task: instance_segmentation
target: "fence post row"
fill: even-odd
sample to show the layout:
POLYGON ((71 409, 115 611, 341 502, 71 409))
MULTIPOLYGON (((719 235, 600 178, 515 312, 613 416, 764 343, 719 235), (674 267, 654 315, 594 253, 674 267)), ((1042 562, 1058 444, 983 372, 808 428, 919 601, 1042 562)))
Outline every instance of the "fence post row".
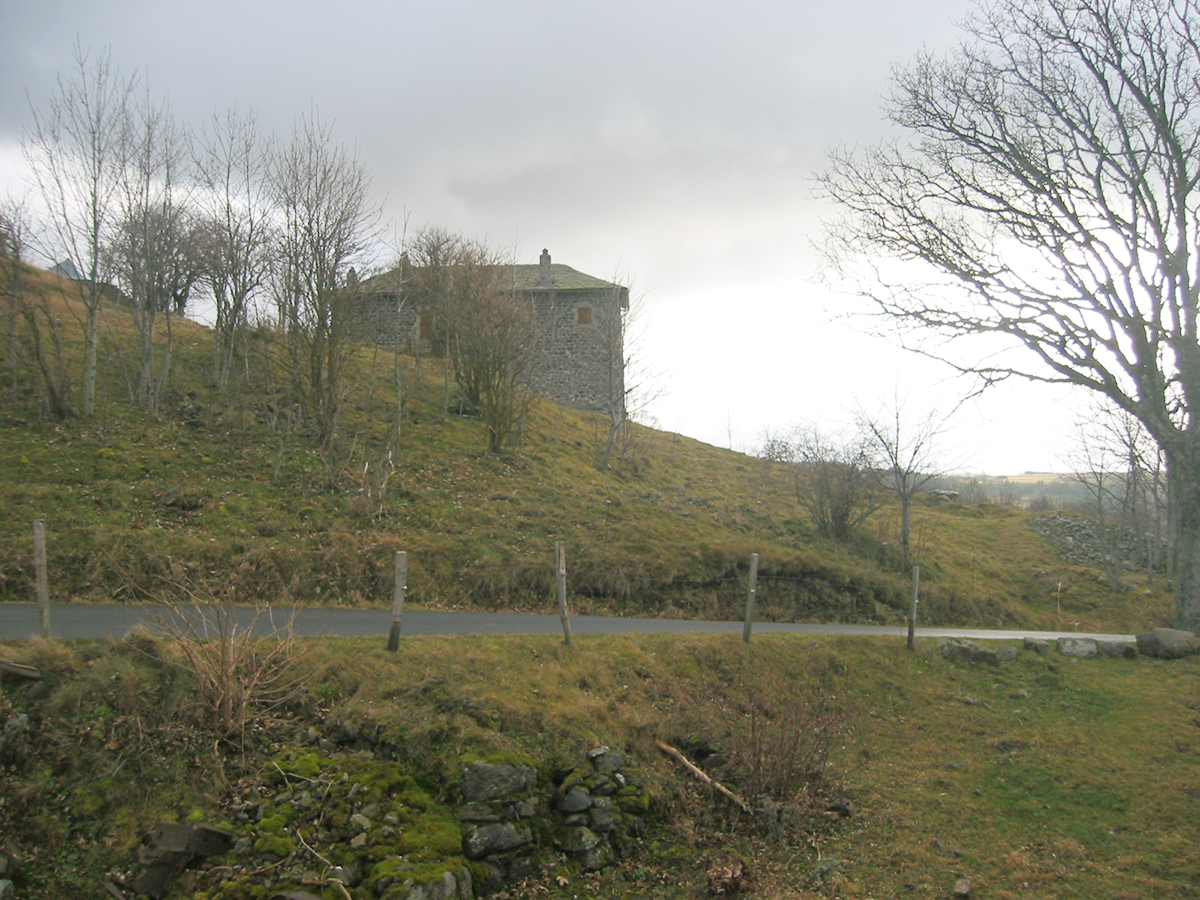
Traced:
POLYGON ((395 578, 392 615, 387 648, 391 652, 397 652, 399 647, 403 615, 407 576, 407 553, 399 550, 395 555, 395 578))
POLYGON ((756 583, 759 557, 759 553, 752 553, 750 563, 748 592, 745 609, 745 617, 743 635, 744 643, 750 643, 756 598, 756 583))
POLYGON ((567 608, 566 591, 565 543, 558 540, 555 544, 558 607, 564 635, 564 643, 570 645, 572 641, 570 621, 567 608))

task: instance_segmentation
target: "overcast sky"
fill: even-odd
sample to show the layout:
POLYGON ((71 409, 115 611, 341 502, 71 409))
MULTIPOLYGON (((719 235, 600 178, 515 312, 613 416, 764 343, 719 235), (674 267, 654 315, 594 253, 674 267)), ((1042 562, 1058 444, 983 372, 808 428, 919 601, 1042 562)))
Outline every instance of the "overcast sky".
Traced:
MULTIPOLYGON (((918 360, 838 316, 859 308, 856 300, 832 295, 818 283, 821 221, 832 213, 812 197, 812 177, 833 147, 870 143, 888 134, 880 110, 893 65, 906 63, 920 50, 952 47, 969 0, 824 0, 638 2, 382 0, 378 2, 175 2, 7 0, 0 37, 0 193, 23 192, 19 143, 34 106, 52 95, 56 73, 70 71, 73 42, 110 54, 123 73, 138 70, 189 124, 235 105, 256 110, 263 124, 283 134, 313 106, 359 154, 394 233, 407 214, 410 230, 432 224, 484 240, 533 263, 544 246, 556 261, 602 278, 622 277, 643 300, 644 357, 662 394, 647 410, 660 427, 737 449, 754 449, 765 426, 779 430, 799 421, 836 426, 857 405, 872 409, 900 394, 913 412, 951 408, 967 387, 947 370, 918 360)), ((1006 388, 958 412, 951 454, 963 469, 999 474, 1062 467, 1072 431, 1061 391, 1033 386, 1006 388)))

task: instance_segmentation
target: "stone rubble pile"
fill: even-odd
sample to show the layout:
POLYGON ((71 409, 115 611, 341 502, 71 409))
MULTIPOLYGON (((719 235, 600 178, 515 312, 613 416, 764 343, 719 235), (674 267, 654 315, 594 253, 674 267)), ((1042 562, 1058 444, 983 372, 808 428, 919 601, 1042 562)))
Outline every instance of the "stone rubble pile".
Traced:
MULTIPOLYGON (((1029 528, 1047 538, 1066 562, 1081 565, 1104 565, 1106 557, 1111 556, 1120 561, 1120 568, 1127 570, 1142 570, 1146 568, 1152 543, 1142 536, 1129 533, 1114 535, 1112 529, 1104 530, 1096 520, 1085 516, 1065 513, 1049 513, 1032 518, 1029 528), (1117 543, 1112 547, 1115 536, 1117 543)), ((1158 558, 1164 558, 1165 547, 1158 549, 1158 558)))
MULTIPOLYGON (((1163 659, 1177 659, 1200 653, 1200 637, 1193 633, 1169 628, 1155 628, 1150 631, 1137 634, 1133 642, 1114 638, 1096 638, 1078 635, 1060 637, 1053 641, 1026 636, 1022 644, 1024 650, 1039 654, 1047 654, 1053 648, 1063 655, 1078 658, 1107 657, 1132 659, 1141 656, 1163 659)), ((945 637, 939 640, 937 650, 944 658, 997 666, 1015 659, 1018 654, 1018 647, 995 641, 987 645, 966 639, 945 637)))

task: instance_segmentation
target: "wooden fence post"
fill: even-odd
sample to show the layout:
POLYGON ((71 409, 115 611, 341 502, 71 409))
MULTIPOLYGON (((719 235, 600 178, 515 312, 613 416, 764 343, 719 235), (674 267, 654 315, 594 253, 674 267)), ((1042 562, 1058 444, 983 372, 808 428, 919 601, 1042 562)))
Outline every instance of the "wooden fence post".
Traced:
POLYGON ((37 601, 39 608, 41 637, 48 640, 51 636, 50 616, 44 524, 42 520, 34 520, 33 525, 33 534, 35 565, 36 591, 37 601))
POLYGON ((563 541, 555 542, 558 607, 564 635, 564 643, 570 645, 572 641, 570 622, 567 608, 566 593, 566 577, 565 546, 563 541))
POLYGON ((913 650, 919 598, 920 566, 913 566, 912 573, 912 593, 910 615, 908 623, 907 645, 907 649, 913 650))
POLYGON ((399 648, 407 578, 407 554, 403 551, 396 551, 395 556, 395 578, 392 615, 387 648, 391 652, 397 652, 399 648))
POLYGON ((759 553, 752 553, 750 563, 748 592, 746 601, 743 637, 744 642, 748 644, 751 640, 752 625, 754 616, 756 596, 756 583, 759 557, 759 553))

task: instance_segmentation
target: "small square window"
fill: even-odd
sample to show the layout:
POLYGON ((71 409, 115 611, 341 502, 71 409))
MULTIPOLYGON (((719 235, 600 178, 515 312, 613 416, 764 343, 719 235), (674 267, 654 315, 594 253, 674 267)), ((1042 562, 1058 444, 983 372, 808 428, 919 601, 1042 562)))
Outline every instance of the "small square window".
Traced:
POLYGON ((590 325, 592 322, 592 308, 589 306, 580 306, 576 308, 576 325, 590 325))

